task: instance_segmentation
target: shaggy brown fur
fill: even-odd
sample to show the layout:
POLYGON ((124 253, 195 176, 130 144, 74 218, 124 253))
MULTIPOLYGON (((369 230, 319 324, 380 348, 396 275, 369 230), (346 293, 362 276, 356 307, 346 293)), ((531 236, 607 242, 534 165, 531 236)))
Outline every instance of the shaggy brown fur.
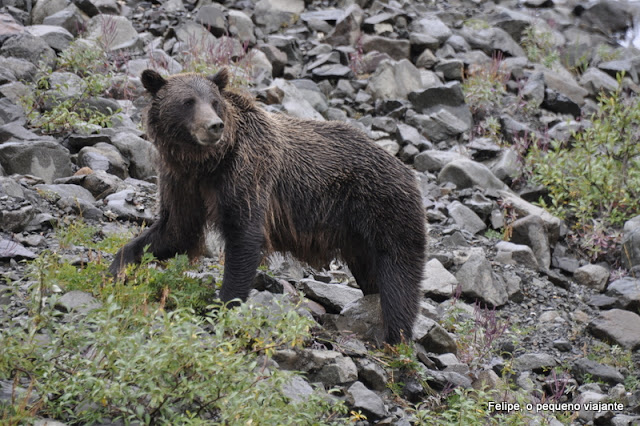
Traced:
POLYGON ((227 89, 228 73, 224 69, 211 78, 189 73, 165 79, 149 69, 142 74, 143 85, 153 96, 147 122, 148 132, 155 142, 160 158, 160 215, 155 224, 121 249, 111 267, 112 273, 117 274, 125 264, 139 261, 145 246, 158 258, 167 258, 179 253, 196 254, 202 245, 205 226, 215 225, 225 241, 225 266, 221 299, 227 301, 236 298, 245 300, 251 288, 263 251, 290 252, 300 259, 316 265, 338 257, 345 260, 364 294, 380 292, 386 342, 395 343, 410 337, 420 298, 419 289, 425 258, 425 219, 420 195, 412 172, 354 128, 342 123, 302 120, 286 115, 266 113, 248 95, 227 89))

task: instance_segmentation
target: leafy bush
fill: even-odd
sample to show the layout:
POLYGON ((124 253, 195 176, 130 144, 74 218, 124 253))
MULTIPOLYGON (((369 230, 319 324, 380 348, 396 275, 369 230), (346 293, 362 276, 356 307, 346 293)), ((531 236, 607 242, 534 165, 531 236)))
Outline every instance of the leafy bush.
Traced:
POLYGON ((547 146, 534 143, 527 157, 527 163, 532 171, 532 180, 536 183, 544 185, 549 191, 550 202, 546 203, 541 199, 542 204, 558 216, 565 219, 576 229, 591 228, 600 223, 605 226, 620 226, 628 219, 640 213, 640 201, 638 189, 640 185, 640 146, 637 142, 639 134, 640 112, 640 99, 625 97, 618 91, 610 95, 601 95, 599 99, 600 108, 591 118, 592 126, 574 134, 570 145, 554 140, 547 146))
POLYGON ((530 61, 541 63, 546 67, 550 67, 559 60, 558 51, 554 45, 553 34, 549 31, 532 26, 528 26, 523 33, 521 43, 530 61))
POLYGON ((50 86, 49 76, 52 70, 41 70, 40 76, 35 83, 31 84, 31 93, 22 99, 29 123, 34 127, 40 128, 43 132, 57 134, 74 131, 84 131, 94 129, 98 127, 110 127, 112 123, 112 116, 119 111, 101 112, 87 102, 93 98, 104 95, 111 86, 114 71, 113 60, 100 45, 91 45, 81 40, 76 40, 64 51, 59 55, 57 71, 69 71, 81 77, 82 91, 79 95, 68 96, 69 84, 62 84, 55 87, 50 86))
POLYGON ((523 409, 519 411, 507 412, 496 412, 489 408, 489 402, 497 403, 504 400, 505 394, 516 397, 522 408, 528 401, 524 392, 516 393, 506 388, 504 389, 479 390, 456 388, 449 392, 444 392, 446 399, 439 406, 429 407, 428 403, 421 404, 414 410, 415 424, 420 426, 453 425, 518 425, 536 423, 541 419, 534 419, 535 415, 523 409))
POLYGON ((502 58, 496 55, 492 60, 490 64, 478 67, 469 71, 463 82, 463 90, 466 101, 473 112, 483 114, 494 108, 498 107, 502 99, 502 96, 506 94, 506 83, 509 78, 509 74, 501 69, 502 58))
MULTIPOLYGON (((22 413, 34 406, 37 415, 53 417, 76 424, 90 424, 110 419, 147 424, 248 424, 252 421, 262 424, 320 424, 339 412, 344 413, 344 406, 315 394, 292 401, 281 391, 295 374, 268 367, 266 356, 276 348, 299 346, 308 336, 312 320, 298 315, 294 309, 283 307, 281 315, 273 316, 266 307, 243 305, 233 310, 222 306, 204 318, 187 309, 166 312, 161 309, 150 314, 124 309, 110 297, 103 308, 91 312, 87 317, 69 322, 49 321, 41 327, 34 322, 29 323, 29 333, 20 328, 0 330, 0 378, 29 377, 38 399, 26 406, 22 413)), ((0 406, 0 413, 12 413, 9 408, 0 406)))
POLYGON ((243 44, 241 53, 235 52, 236 46, 233 39, 225 36, 220 38, 215 42, 211 42, 205 39, 190 35, 185 44, 185 48, 178 57, 178 59, 184 67, 183 72, 193 72, 205 74, 214 74, 222 68, 226 66, 230 68, 231 72, 230 87, 244 87, 252 84, 252 52, 248 51, 248 43, 243 44))

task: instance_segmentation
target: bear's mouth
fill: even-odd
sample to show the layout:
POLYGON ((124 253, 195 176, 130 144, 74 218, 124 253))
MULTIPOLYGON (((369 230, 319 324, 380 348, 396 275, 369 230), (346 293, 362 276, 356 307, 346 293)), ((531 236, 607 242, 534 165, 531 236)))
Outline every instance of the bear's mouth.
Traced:
POLYGON ((195 140, 199 145, 206 146, 211 146, 216 144, 220 142, 222 138, 224 129, 222 127, 216 128, 209 127, 207 128, 203 128, 201 127, 194 132, 193 136, 195 140))
POLYGON ((211 146, 216 144, 220 142, 222 138, 222 131, 214 133, 204 131, 202 132, 197 132, 194 136, 195 141, 200 145, 205 146, 211 146))

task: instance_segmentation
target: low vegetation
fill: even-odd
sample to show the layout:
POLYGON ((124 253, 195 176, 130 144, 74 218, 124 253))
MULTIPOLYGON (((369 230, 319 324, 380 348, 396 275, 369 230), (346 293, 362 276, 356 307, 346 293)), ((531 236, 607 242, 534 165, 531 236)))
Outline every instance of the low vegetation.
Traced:
POLYGON ((69 78, 67 82, 51 85, 51 69, 41 69, 38 78, 30 87, 29 94, 22 99, 29 125, 47 134, 60 134, 75 131, 89 131, 111 126, 114 114, 120 112, 109 107, 101 108, 96 105, 95 99, 106 95, 112 84, 114 73, 113 60, 99 44, 91 44, 83 40, 78 40, 71 43, 69 47, 61 53, 58 59, 56 72, 71 72, 76 78, 69 78))
POLYGON ((159 267, 148 254, 142 264, 128 270, 127 285, 115 284, 104 275, 109 263, 100 257, 103 252, 114 252, 127 235, 104 236, 95 228, 78 223, 57 231, 62 246, 71 247, 80 244, 87 248, 91 261, 81 265, 71 264, 63 254, 47 252, 32 262, 28 282, 32 299, 26 302, 32 313, 20 327, 0 328, 0 379, 13 381, 13 404, 0 404, 0 423, 12 425, 22 424, 37 415, 86 424, 112 419, 145 424, 243 424, 258 419, 266 424, 328 424, 347 412, 343 403, 327 397, 324 391, 300 399, 285 394, 283 390, 296 374, 271 368, 268 359, 275 349, 299 347, 309 338, 313 321, 298 314, 293 305, 279 304, 280 315, 274 316, 271 307, 243 305, 232 310, 220 305, 206 306, 215 288, 185 274, 190 268, 187 257, 180 256, 159 267), (93 293, 103 305, 85 315, 63 314, 57 309, 56 287, 69 291, 79 289, 93 293))

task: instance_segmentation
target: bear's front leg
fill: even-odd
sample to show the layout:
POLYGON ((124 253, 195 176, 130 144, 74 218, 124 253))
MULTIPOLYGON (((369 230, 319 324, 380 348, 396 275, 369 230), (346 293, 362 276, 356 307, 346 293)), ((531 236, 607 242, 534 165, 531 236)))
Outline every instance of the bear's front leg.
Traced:
POLYGON ((111 275, 118 276, 127 264, 139 263, 143 255, 145 247, 157 258, 161 260, 180 254, 196 255, 204 243, 204 228, 206 220, 206 209, 199 188, 199 183, 192 180, 185 180, 161 176, 159 185, 160 199, 160 215, 154 224, 119 250, 109 268, 111 275))
POLYGON ((220 299, 225 303, 234 299, 246 300, 253 285, 258 267, 261 259, 261 251, 263 247, 264 239, 262 231, 257 227, 249 226, 249 228, 241 231, 224 232, 225 236, 225 260, 222 289, 220 295, 220 299))

